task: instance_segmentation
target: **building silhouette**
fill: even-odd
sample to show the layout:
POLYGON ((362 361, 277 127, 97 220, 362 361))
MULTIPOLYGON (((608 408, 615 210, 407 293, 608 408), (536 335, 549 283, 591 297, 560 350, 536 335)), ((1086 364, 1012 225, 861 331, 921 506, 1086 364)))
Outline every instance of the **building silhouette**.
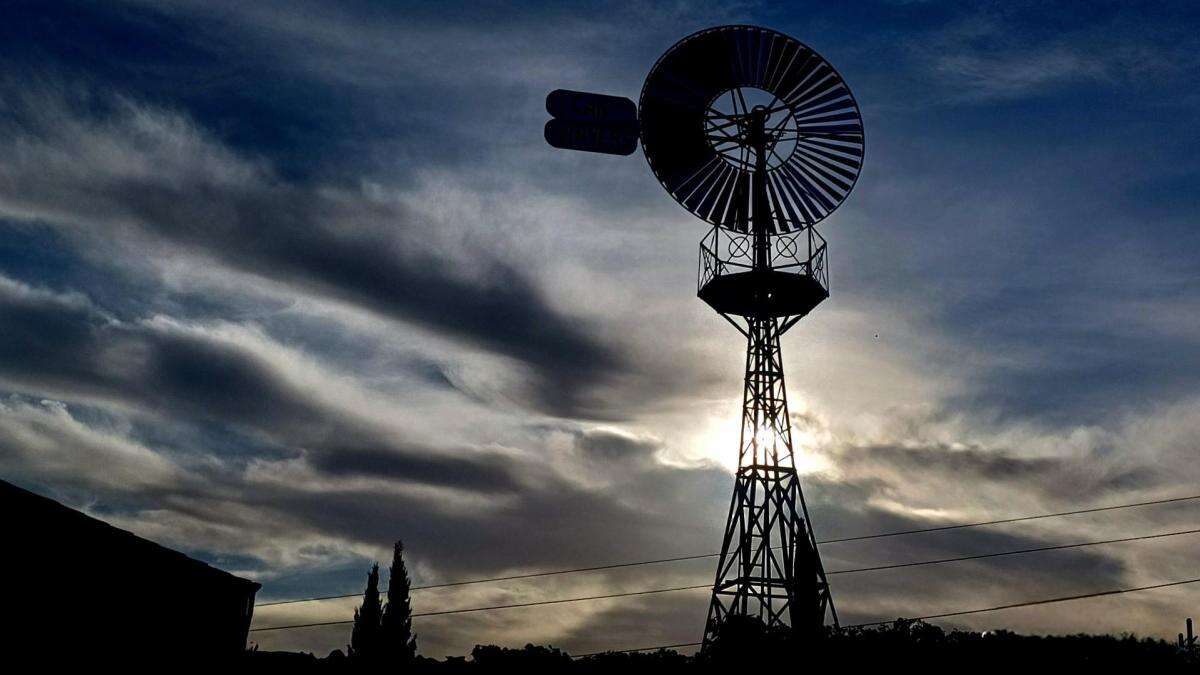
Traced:
POLYGON ((41 663, 133 664, 152 662, 161 664, 210 663, 235 658, 244 651, 258 583, 243 579, 6 482, 0 480, 0 510, 4 535, 0 558, 8 627, 2 640, 8 654, 26 655, 41 663))

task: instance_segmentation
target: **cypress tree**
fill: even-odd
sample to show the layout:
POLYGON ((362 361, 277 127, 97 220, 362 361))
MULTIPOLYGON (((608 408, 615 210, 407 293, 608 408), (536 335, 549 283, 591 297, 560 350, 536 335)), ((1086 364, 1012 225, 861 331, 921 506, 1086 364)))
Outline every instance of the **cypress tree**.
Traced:
POLYGON ((416 657, 416 636, 412 631, 412 612, 410 598, 410 580, 403 557, 403 541, 397 541, 394 546, 393 560, 391 565, 387 601, 382 617, 382 638, 389 656, 389 660, 397 664, 411 663, 416 657))
POLYGON ((350 657, 360 661, 373 661, 378 659, 381 654, 381 619, 382 611, 378 586, 378 563, 372 565, 362 605, 355 609, 351 641, 348 651, 350 657))

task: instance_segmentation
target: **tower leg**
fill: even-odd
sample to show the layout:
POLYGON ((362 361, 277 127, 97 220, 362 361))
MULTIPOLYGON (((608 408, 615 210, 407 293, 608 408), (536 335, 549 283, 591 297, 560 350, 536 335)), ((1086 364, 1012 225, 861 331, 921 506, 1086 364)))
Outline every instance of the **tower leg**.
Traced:
POLYGON ((807 511, 795 467, 782 364, 778 320, 773 318, 748 319, 748 340, 739 462, 704 637, 706 647, 715 637, 729 615, 755 616, 769 627, 787 626, 802 638, 814 638, 822 632, 827 611, 833 611, 828 584, 807 516, 807 511))

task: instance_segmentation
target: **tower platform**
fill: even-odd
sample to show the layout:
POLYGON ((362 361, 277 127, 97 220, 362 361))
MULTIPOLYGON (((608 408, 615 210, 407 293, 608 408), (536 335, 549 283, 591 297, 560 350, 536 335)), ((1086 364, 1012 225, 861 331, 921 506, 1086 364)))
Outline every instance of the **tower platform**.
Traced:
POLYGON ((768 271, 743 271, 714 276, 710 281, 699 289, 698 296, 719 313, 739 316, 763 318, 781 318, 787 316, 804 316, 829 296, 828 292, 816 279, 806 274, 772 270, 768 271))
POLYGON ((770 235, 766 243, 769 251, 764 254, 768 267, 755 269, 753 257, 753 238, 749 234, 713 227, 700 245, 697 295, 717 312, 727 315, 764 319, 805 316, 829 296, 825 241, 811 227, 799 233, 770 235))

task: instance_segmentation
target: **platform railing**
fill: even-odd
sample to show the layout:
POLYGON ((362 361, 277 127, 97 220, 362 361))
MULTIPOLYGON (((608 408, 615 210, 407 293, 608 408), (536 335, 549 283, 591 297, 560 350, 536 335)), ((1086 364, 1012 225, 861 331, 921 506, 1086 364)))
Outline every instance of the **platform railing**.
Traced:
MULTIPOLYGON (((823 237, 810 226, 802 230, 782 234, 770 235, 771 268, 776 271, 809 276, 815 279, 824 289, 828 290, 827 246, 823 237)), ((750 271, 753 267, 753 235, 714 226, 701 241, 698 274, 698 290, 702 289, 715 278, 726 274, 750 271)))

